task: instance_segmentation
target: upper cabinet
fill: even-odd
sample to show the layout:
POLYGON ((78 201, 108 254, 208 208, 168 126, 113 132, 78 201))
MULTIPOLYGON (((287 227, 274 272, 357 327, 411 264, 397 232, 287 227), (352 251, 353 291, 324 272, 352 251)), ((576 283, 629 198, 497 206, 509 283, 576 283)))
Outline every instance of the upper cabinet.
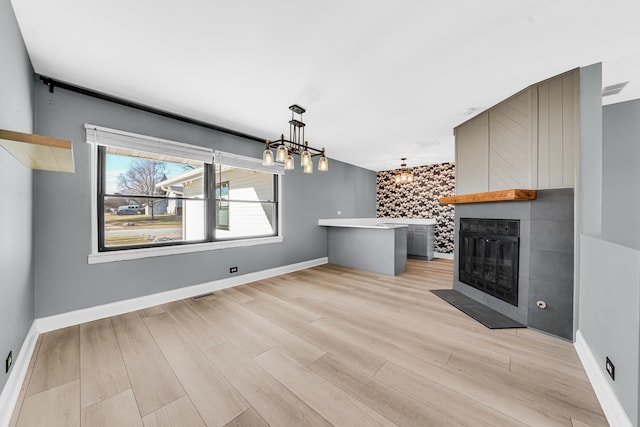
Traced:
POLYGON ((578 139, 578 78, 578 70, 574 70, 532 86, 522 91, 455 128, 456 146, 456 195, 518 188, 535 189, 573 187, 575 182, 575 156, 578 139))

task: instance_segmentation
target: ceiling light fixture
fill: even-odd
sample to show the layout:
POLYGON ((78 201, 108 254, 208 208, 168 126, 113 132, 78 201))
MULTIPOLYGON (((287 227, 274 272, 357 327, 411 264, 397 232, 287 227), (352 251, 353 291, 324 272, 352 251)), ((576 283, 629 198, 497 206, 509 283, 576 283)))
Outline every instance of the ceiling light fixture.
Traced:
POLYGON ((403 164, 402 162, 401 167, 397 172, 395 178, 395 183, 397 184, 408 183, 413 182, 413 174, 412 169, 407 168, 406 158, 402 158, 403 164))
POLYGON ((318 170, 322 172, 328 171, 328 160, 325 155, 325 148, 318 149, 308 146, 308 142, 304 138, 304 133, 305 123, 302 122, 302 114, 307 110, 295 104, 288 107, 292 112, 292 117, 289 122, 290 126, 290 132, 289 139, 285 139, 283 133, 279 140, 270 141, 266 140, 266 148, 263 154, 263 165, 272 165, 276 162, 284 163, 286 170, 292 170, 295 168, 293 155, 300 155, 300 165, 303 169, 304 173, 313 173, 313 165, 312 158, 316 156, 321 156, 318 162, 318 170), (272 149, 276 149, 275 159, 272 149), (294 116, 299 114, 299 120, 294 116))

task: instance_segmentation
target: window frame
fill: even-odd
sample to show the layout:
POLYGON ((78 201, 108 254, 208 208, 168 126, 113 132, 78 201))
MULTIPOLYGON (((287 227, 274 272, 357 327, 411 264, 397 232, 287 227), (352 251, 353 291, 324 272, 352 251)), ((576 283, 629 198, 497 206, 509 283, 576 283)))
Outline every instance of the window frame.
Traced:
MULTIPOLYGON (((249 235, 242 237, 224 237, 214 238, 213 241, 224 241, 246 239, 277 236, 280 228, 279 219, 280 216, 279 207, 278 189, 280 180, 278 174, 272 174, 272 196, 275 200, 252 200, 232 199, 230 194, 230 192, 226 201, 230 208, 231 203, 248 203, 261 204, 268 203, 274 205, 276 209, 274 212, 275 218, 272 224, 274 228, 274 232, 270 235, 249 235)), ((214 188, 216 188, 218 175, 216 169, 220 165, 230 166, 225 163, 214 162, 213 173, 215 175, 214 180, 214 188)), ((221 191, 219 200, 214 191, 213 194, 213 201, 216 205, 213 209, 217 209, 217 201, 223 202, 221 191)), ((255 169, 239 166, 232 166, 234 167, 264 173, 269 173, 262 170, 255 169)), ((219 230, 217 222, 214 225, 214 233, 219 230)), ((229 182, 227 179, 226 181, 222 181, 222 183, 229 182)), ((217 216, 213 219, 217 221, 217 216)), ((233 156, 237 158, 242 156, 233 156)))
MULTIPOLYGON (((111 247, 104 247, 104 199, 105 195, 106 159, 106 148, 100 153, 100 146, 109 145, 92 140, 88 133, 93 129, 100 129, 154 142, 168 142, 166 140, 85 124, 87 131, 87 143, 91 146, 90 153, 91 177, 90 181, 91 191, 91 250, 88 256, 88 263, 91 264, 196 252, 265 244, 281 243, 283 239, 282 232, 282 173, 278 169, 268 170, 273 176, 273 193, 276 217, 272 224, 275 228, 273 235, 249 236, 219 239, 215 239, 216 221, 216 178, 214 161, 204 164, 205 222, 205 239, 196 241, 175 241, 141 245, 134 245, 111 247)), ((246 161, 249 166, 256 165, 260 159, 215 151, 216 155, 241 161, 246 161)), ((264 172, 264 168, 245 167, 247 169, 258 170, 264 172)), ((166 197, 147 196, 148 198, 161 199, 166 197)), ((169 199, 179 199, 192 200, 188 198, 173 197, 169 199)), ((188 144, 172 142, 188 148, 188 144)))

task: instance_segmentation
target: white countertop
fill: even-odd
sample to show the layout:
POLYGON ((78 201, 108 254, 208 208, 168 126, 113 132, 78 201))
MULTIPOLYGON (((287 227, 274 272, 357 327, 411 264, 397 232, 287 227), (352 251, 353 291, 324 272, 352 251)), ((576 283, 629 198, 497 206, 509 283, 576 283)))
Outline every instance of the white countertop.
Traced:
POLYGON ((405 227, 408 225, 435 225, 436 221, 433 219, 421 219, 399 218, 336 218, 332 219, 318 219, 318 225, 323 226, 342 227, 361 228, 384 229, 389 229, 405 227))

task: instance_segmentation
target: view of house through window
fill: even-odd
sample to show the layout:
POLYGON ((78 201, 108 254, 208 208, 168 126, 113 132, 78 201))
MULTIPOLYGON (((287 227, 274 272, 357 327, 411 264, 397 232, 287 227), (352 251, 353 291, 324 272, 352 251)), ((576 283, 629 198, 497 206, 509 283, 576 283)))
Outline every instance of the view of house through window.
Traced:
POLYGON ((217 217, 220 224, 216 226, 215 235, 216 239, 224 239, 257 236, 274 235, 276 231, 276 191, 274 175, 270 173, 218 164, 216 168, 216 181, 221 184, 216 190, 216 201, 217 217))
MULTIPOLYGON (((277 192, 278 174, 263 170, 253 170, 250 158, 245 167, 220 163, 215 165, 182 158, 171 155, 138 151, 130 148, 99 145, 98 150, 98 251, 104 251, 271 236, 277 235, 277 192)), ((241 156, 234 156, 235 161, 243 162, 241 156)))
POLYGON ((195 161, 178 163, 161 159, 162 156, 145 153, 134 153, 130 150, 111 147, 100 147, 104 157, 103 180, 103 243, 102 247, 107 248, 122 246, 137 246, 169 242, 190 241, 201 241, 205 239, 205 208, 203 177, 204 164, 195 161))

